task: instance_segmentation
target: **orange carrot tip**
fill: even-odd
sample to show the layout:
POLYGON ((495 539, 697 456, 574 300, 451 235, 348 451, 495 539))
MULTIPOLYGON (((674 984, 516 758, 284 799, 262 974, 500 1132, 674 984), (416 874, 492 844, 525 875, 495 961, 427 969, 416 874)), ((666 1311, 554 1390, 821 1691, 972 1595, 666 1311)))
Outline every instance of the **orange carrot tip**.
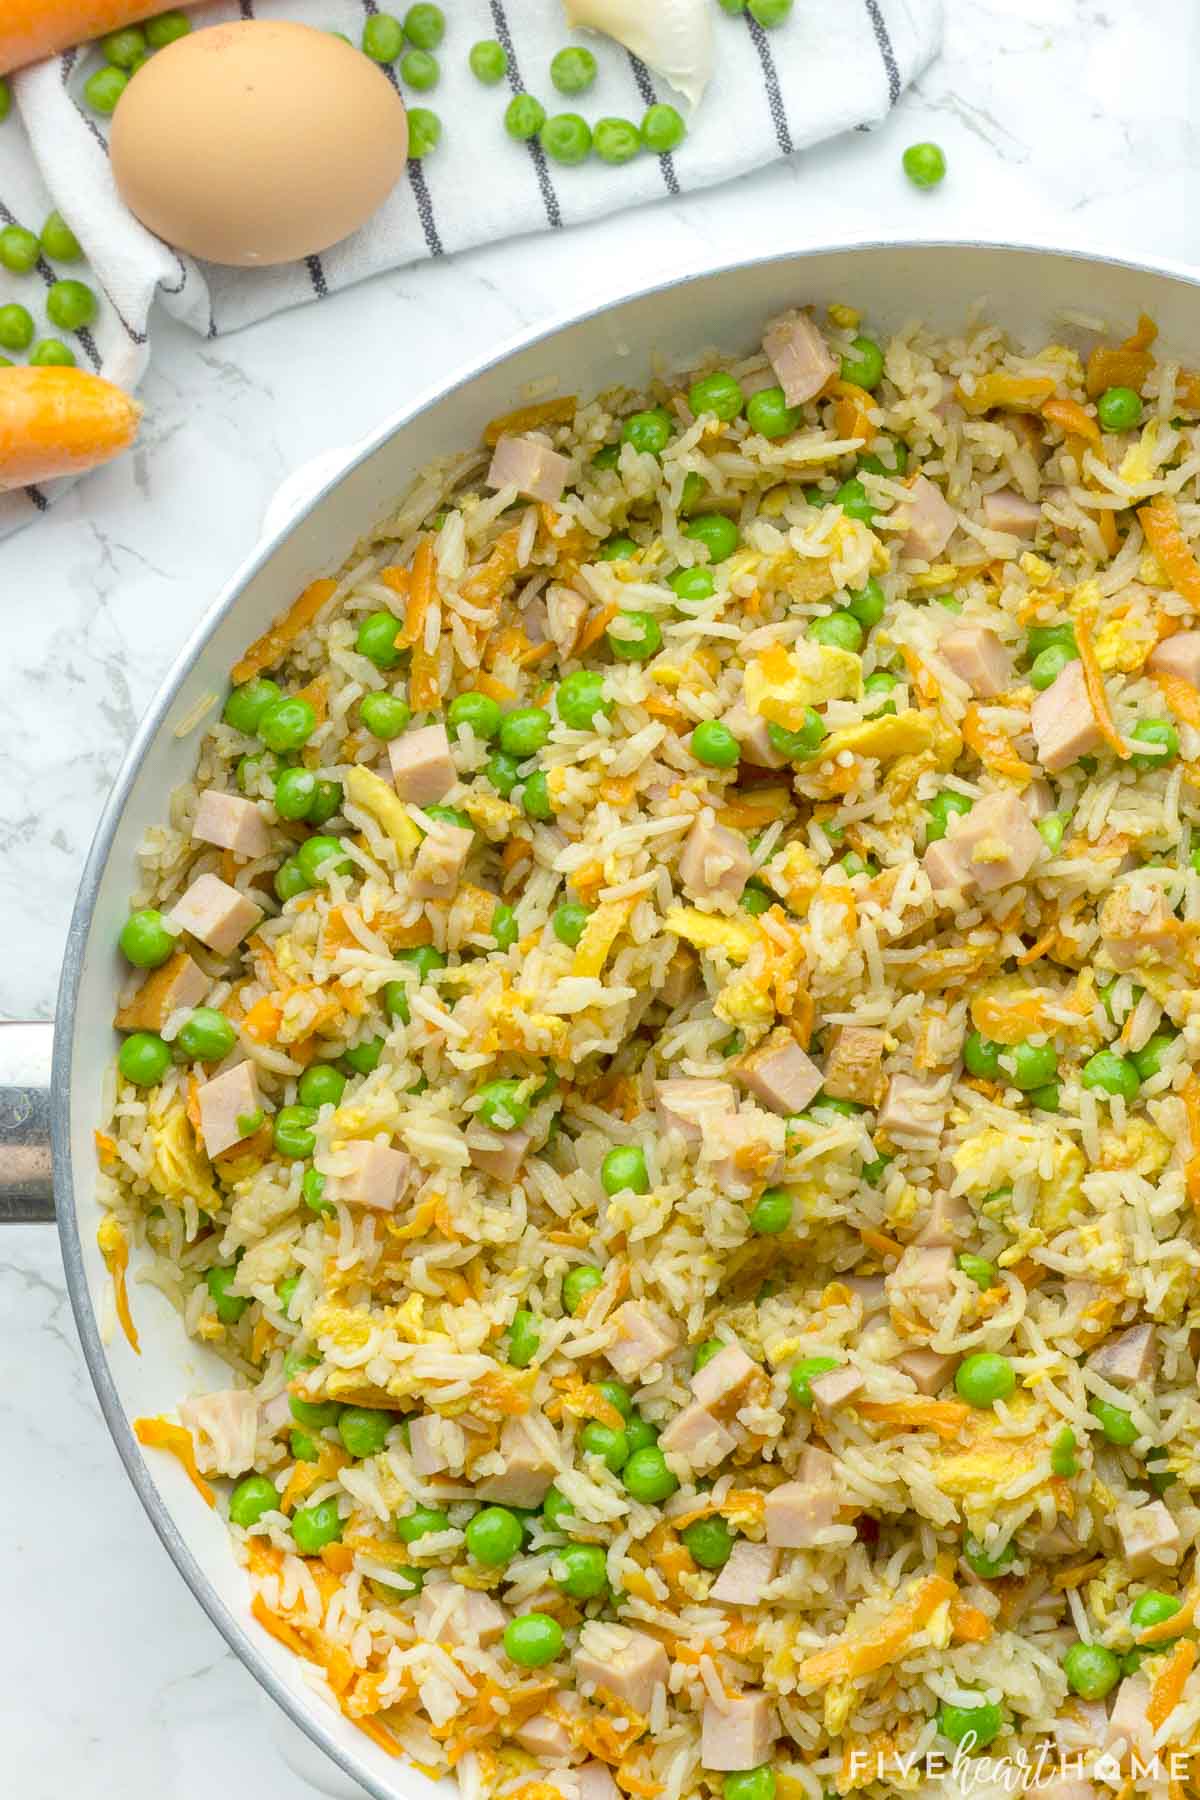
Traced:
POLYGON ((143 408, 112 383, 77 368, 46 366, 0 369, 0 492, 85 472, 110 461, 133 444, 143 408))

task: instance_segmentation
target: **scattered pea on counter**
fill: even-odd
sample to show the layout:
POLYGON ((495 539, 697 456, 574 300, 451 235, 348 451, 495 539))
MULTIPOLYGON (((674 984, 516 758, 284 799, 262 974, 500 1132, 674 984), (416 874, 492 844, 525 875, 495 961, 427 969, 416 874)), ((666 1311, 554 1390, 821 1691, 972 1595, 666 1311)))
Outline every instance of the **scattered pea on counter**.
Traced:
POLYGON ((903 153, 902 164, 905 173, 916 187, 927 189, 935 187, 944 179, 947 167, 944 152, 936 143, 922 142, 908 146, 903 153))

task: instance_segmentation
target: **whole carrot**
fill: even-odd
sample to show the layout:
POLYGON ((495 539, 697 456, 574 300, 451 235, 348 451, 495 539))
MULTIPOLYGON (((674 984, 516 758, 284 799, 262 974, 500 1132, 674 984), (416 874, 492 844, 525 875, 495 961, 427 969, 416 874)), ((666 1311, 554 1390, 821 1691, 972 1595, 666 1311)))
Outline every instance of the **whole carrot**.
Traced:
POLYGON ((65 0, 5 0, 0 7, 0 74, 45 58, 71 46, 101 36, 147 18, 163 10, 162 0, 65 0))
POLYGON ((0 490, 7 490, 89 470, 112 459, 133 443, 143 408, 120 389, 100 377, 74 368, 49 366, 0 369, 0 490))

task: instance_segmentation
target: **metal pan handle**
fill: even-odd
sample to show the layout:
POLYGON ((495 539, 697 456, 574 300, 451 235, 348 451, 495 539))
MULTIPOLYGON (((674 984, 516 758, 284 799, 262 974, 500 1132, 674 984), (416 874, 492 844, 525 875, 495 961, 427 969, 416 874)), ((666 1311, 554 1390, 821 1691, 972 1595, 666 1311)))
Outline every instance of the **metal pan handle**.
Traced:
POLYGON ((53 1025, 47 1022, 0 1021, 0 1223, 52 1223, 55 1215, 51 1171, 50 1128, 50 1092, 53 1025))

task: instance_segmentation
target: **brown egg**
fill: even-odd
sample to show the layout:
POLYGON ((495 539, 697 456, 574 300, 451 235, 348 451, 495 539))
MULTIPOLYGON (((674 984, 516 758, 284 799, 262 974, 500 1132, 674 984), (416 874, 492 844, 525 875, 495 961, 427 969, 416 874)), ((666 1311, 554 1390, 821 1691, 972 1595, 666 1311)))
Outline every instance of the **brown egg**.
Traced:
POLYGON ((289 22, 245 21, 202 28, 156 53, 131 80, 114 113, 110 157, 117 187, 135 216, 167 242, 205 260, 239 266, 279 264, 322 251, 360 227, 386 198, 404 170, 408 135, 404 103, 381 70, 366 56, 330 33, 289 22))

